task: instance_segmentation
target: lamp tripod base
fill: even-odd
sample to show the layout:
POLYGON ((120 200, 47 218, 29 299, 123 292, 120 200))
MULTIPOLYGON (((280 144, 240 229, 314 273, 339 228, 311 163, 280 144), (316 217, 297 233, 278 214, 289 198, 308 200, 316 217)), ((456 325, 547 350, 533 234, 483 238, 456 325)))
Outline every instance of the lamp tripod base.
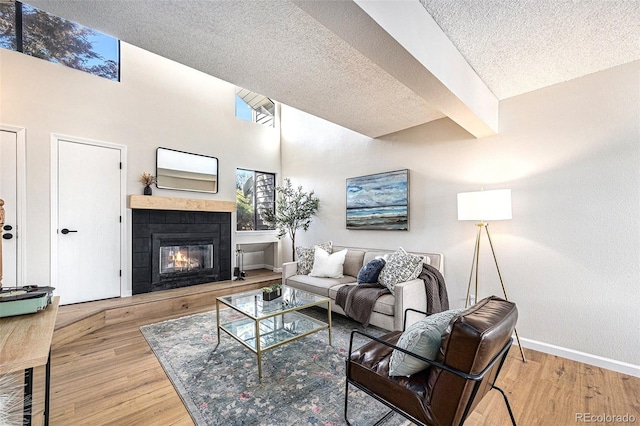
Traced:
MULTIPOLYGON (((505 300, 509 300, 506 293, 506 289, 501 274, 488 228, 488 223, 484 222, 480 222, 475 225, 478 227, 471 270, 465 304, 466 309, 470 304, 471 286, 475 276, 475 287, 474 304, 478 299, 478 269, 481 235, 481 230, 484 228, 488 239, 502 289, 505 300)), ((526 362, 526 358, 519 337, 517 330, 514 327, 514 332, 523 362, 526 362)))

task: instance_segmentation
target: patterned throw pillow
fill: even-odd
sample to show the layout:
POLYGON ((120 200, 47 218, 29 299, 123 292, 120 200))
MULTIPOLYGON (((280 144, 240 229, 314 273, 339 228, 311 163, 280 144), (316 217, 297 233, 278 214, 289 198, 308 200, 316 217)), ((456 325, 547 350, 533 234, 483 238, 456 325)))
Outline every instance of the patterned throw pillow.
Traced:
POLYGON ((365 283, 369 284, 378 282, 378 277, 386 262, 383 258, 377 258, 370 261, 361 268, 358 274, 357 279, 357 283, 365 283))
MULTIPOLYGON (((395 345, 428 359, 434 360, 437 354, 441 344, 442 333, 446 330, 452 318, 465 309, 455 309, 433 314, 409 326, 403 333, 395 345)), ((409 376, 423 370, 430 364, 395 349, 392 353, 389 365, 389 376, 409 376)))
POLYGON ((412 280, 418 277, 422 271, 422 265, 425 257, 406 253, 406 252, 401 246, 397 251, 390 255, 378 278, 379 283, 388 288, 391 293, 394 294, 394 289, 396 284, 412 280))
POLYGON ((297 268, 297 275, 308 275, 313 267, 314 259, 315 247, 319 247, 323 249, 330 254, 332 253, 332 243, 333 242, 329 241, 312 247, 296 247, 296 259, 298 263, 297 268))

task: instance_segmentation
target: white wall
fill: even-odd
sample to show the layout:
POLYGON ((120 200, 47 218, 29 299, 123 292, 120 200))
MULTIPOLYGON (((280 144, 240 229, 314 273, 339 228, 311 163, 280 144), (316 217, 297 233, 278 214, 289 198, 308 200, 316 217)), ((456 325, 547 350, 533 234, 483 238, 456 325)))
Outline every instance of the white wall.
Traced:
MULTIPOLYGON (((255 124, 235 118, 235 86, 122 42, 121 47, 121 82, 114 82, 19 53, 0 49, 0 123, 24 127, 27 134, 27 283, 42 284, 49 282, 50 264, 49 242, 50 214, 50 134, 54 133, 126 145, 128 149, 127 193, 141 194, 143 187, 137 180, 143 171, 155 172, 155 149, 159 146, 219 157, 219 193, 214 195, 191 192, 154 189, 154 195, 188 198, 204 198, 216 200, 235 201, 235 169, 239 167, 280 173, 280 129, 255 124)), ((131 246, 129 226, 127 246, 131 246)))
MULTIPOLYGON (((640 321, 637 314, 640 297, 640 124, 640 94, 638 90, 639 61, 501 102, 500 135, 477 140, 446 119, 374 140, 288 107, 282 108, 282 175, 316 192, 321 200, 319 215, 307 233, 298 233, 300 246, 331 239, 337 244, 442 252, 445 256, 445 273, 453 307, 463 305, 476 230, 472 223, 456 221, 456 193, 479 189, 512 188, 514 220, 491 224, 493 239, 510 298, 518 303, 520 313, 519 330, 521 337, 640 366, 640 321), (411 169, 410 232, 350 231, 345 230, 345 178, 403 168, 411 169)), ((27 128, 27 283, 43 284, 49 281, 50 133, 55 133, 128 145, 128 193, 141 193, 142 185, 136 181, 141 172, 155 170, 155 148, 161 146, 216 156, 220 159, 220 193, 213 195, 154 189, 154 195, 234 200, 235 167, 280 172, 280 130, 234 119, 234 86, 124 43, 122 47, 122 83, 116 83, 0 48, 0 123, 27 128)), ((501 293, 489 258, 484 256, 481 266, 483 275, 480 295, 501 293)), ((284 261, 290 257, 288 240, 280 248, 284 261)))
MULTIPOLYGON (((443 252, 446 279, 452 306, 463 306, 470 271, 476 227, 471 222, 457 222, 456 193, 469 190, 512 188, 513 220, 491 223, 490 228, 508 295, 519 307, 518 333, 533 347, 536 341, 639 366, 640 362, 640 143, 640 93, 638 89, 639 61, 502 101, 500 108, 500 134, 476 140, 447 118, 374 140, 289 107, 282 107, 282 175, 316 193, 320 199, 320 212, 307 233, 301 232, 297 240, 303 246, 330 240, 341 245, 443 252), (410 168, 410 228, 409 232, 345 230, 345 178, 404 168, 410 168)), ((502 293, 486 239, 483 239, 480 297, 502 293)), ((284 260, 291 256, 283 251, 284 260)))

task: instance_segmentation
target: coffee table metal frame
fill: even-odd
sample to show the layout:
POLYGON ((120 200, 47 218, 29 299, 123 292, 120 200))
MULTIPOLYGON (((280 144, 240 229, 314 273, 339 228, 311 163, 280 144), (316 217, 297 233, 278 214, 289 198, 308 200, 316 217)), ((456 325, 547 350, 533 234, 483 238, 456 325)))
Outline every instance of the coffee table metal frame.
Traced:
POLYGON ((262 379, 262 353, 269 350, 325 329, 328 329, 329 344, 332 345, 331 299, 310 293, 290 287, 282 286, 282 296, 271 301, 262 301, 262 290, 256 290, 228 295, 216 298, 216 313, 218 342, 216 348, 220 344, 221 330, 242 344, 257 355, 258 375, 262 379), (327 314, 328 324, 299 312, 304 308, 323 304, 327 305, 327 314), (220 303, 241 314, 243 316, 224 323, 220 322, 220 303))

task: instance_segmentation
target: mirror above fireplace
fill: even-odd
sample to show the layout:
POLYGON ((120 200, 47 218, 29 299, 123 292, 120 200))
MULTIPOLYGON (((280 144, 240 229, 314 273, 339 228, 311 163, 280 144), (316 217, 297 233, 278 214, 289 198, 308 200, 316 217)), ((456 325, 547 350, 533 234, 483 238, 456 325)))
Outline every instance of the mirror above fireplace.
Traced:
POLYGON ((164 189, 174 189, 199 192, 218 193, 218 159, 214 157, 159 147, 157 148, 156 169, 157 187, 164 189))

